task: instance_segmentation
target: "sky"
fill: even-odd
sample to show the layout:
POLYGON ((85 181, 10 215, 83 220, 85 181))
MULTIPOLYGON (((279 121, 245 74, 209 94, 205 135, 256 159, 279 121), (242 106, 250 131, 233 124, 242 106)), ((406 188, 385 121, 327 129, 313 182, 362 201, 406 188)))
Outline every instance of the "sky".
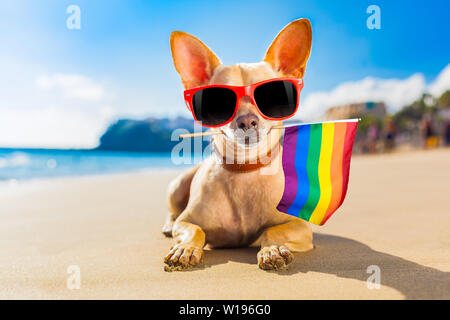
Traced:
POLYGON ((170 32, 180 30, 193 34, 210 47, 226 65, 242 62, 259 62, 279 30, 291 21, 303 17, 311 21, 313 33, 312 52, 306 69, 300 107, 296 117, 302 120, 312 119, 325 111, 327 107, 358 101, 385 101, 392 113, 427 92, 437 95, 450 87, 450 25, 448 21, 449 1, 384 1, 280 0, 270 1, 175 1, 55 0, 31 1, 3 1, 0 5, 0 38, 2 42, 0 53, 0 147, 88 148, 97 146, 99 138, 109 124, 121 117, 140 119, 150 116, 160 117, 191 116, 183 102, 181 81, 173 66, 169 44, 170 32), (380 7, 381 29, 368 29, 366 22, 370 15, 366 10, 371 4, 380 7), (80 29, 67 29, 67 19, 72 15, 66 12, 70 4, 80 7, 80 29))

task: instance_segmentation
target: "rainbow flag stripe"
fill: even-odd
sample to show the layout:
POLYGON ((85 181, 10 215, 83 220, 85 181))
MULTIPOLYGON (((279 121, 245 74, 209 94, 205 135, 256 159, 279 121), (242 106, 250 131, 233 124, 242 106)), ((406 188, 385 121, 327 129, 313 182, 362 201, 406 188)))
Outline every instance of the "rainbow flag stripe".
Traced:
POLYGON ((342 204, 346 195, 349 177, 350 162, 357 125, 357 120, 340 121, 309 124, 287 127, 285 131, 283 149, 282 162, 285 178, 285 189, 281 200, 277 207, 279 211, 295 216, 318 225, 323 225, 342 204))

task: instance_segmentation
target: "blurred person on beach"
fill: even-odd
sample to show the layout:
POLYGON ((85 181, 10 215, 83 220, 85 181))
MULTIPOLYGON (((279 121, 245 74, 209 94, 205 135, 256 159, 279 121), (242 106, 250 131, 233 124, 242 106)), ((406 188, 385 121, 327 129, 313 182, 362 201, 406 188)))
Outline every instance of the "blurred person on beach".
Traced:
POLYGON ((379 138, 379 129, 377 124, 375 123, 373 123, 369 126, 367 135, 368 143, 368 152, 371 153, 375 153, 376 151, 377 142, 379 138))
POLYGON ((395 145, 396 130, 396 126, 394 121, 392 118, 388 118, 386 123, 385 130, 385 151, 391 151, 394 149, 395 145))
POLYGON ((443 141, 444 146, 450 146, 450 106, 448 106, 448 107, 442 110, 441 109, 440 116, 441 116, 443 121, 442 125, 442 129, 443 141))
POLYGON ((421 126, 423 138, 424 147, 427 148, 432 148, 436 146, 437 146, 438 142, 438 138, 437 138, 433 122, 433 118, 431 114, 430 113, 426 113, 423 118, 421 126))

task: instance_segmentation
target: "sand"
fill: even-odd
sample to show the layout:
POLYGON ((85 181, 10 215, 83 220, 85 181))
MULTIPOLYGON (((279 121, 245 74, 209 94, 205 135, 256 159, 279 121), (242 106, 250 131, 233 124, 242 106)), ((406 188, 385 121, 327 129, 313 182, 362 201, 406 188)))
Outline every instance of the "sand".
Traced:
POLYGON ((184 272, 163 272, 163 258, 173 240, 164 237, 160 231, 166 214, 165 199, 166 185, 178 172, 140 173, 27 182, 0 188, 0 299, 292 299, 450 299, 450 149, 370 156, 357 156, 353 158, 348 196, 342 208, 322 227, 314 227, 316 248, 308 253, 296 254, 296 259, 287 271, 279 272, 267 272, 258 269, 256 262, 257 248, 206 250, 204 268, 184 272), (370 276, 366 269, 373 264, 380 268, 381 284, 379 289, 369 289, 366 281, 370 276), (80 289, 67 288, 68 268, 74 264, 80 271, 81 278, 80 289))

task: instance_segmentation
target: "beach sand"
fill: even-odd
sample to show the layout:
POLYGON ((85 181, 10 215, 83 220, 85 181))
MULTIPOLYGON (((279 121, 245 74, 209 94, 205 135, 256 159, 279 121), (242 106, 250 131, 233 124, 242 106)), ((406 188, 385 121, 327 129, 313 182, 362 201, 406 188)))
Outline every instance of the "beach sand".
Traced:
POLYGON ((353 158, 349 188, 346 200, 341 209, 322 227, 314 227, 316 248, 312 252, 298 254, 288 270, 281 272, 267 272, 258 269, 256 262, 257 248, 205 250, 204 268, 183 272, 163 272, 163 257, 168 251, 173 239, 165 238, 160 231, 166 215, 165 188, 176 172, 139 173, 26 182, 0 188, 0 298, 63 299, 413 299, 450 299, 450 150, 433 150, 370 156, 357 156, 353 158), (68 266, 78 265, 81 275, 81 289, 67 289, 68 266), (381 288, 369 290, 366 280, 371 276, 366 269, 372 265, 380 267, 381 288))

